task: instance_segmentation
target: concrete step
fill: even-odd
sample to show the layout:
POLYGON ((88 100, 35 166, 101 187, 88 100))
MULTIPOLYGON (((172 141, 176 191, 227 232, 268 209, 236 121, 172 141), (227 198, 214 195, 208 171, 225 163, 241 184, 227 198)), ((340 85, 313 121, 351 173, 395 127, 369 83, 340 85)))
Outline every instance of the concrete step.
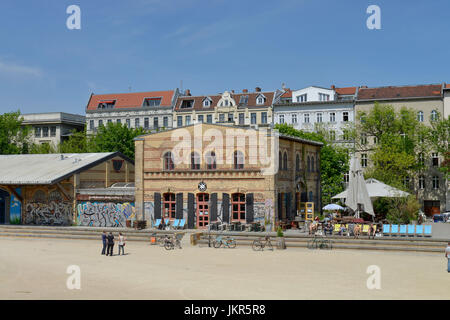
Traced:
MULTIPOLYGON (((370 246, 346 244, 336 244, 332 243, 332 249, 338 249, 361 250, 371 250, 388 251, 411 252, 426 252, 443 254, 445 248, 425 247, 419 247, 397 246, 381 246, 383 245, 375 246, 372 245, 370 246)), ((286 242, 286 248, 307 248, 307 242, 286 242)), ((246 246, 250 247, 254 241, 238 241, 236 246, 246 246)), ((201 247, 208 247, 208 240, 200 240, 196 243, 201 247)), ((276 248, 276 241, 272 241, 272 245, 276 248)))

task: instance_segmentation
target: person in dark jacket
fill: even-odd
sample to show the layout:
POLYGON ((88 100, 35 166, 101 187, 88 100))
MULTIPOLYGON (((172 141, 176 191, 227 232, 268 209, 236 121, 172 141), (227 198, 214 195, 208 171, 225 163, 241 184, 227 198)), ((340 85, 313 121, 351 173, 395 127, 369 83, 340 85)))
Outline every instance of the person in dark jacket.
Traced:
POLYGON ((112 232, 110 232, 107 236, 107 245, 108 243, 107 254, 105 255, 109 256, 107 255, 113 256, 114 239, 112 232))
POLYGON ((103 247, 102 250, 101 254, 104 255, 105 255, 107 247, 107 236, 105 231, 103 231, 102 238, 103 247))

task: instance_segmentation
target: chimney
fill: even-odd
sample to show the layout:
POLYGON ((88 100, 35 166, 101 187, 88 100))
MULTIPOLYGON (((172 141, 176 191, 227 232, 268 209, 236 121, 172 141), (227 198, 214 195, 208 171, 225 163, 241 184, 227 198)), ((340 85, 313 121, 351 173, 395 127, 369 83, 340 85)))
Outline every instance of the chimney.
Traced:
POLYGON ((331 85, 331 89, 334 90, 335 90, 336 86, 335 88, 335 85, 331 85))
POLYGON ((244 93, 248 93, 248 90, 247 89, 243 89, 242 92, 244 93))
POLYGON ((261 92, 261 88, 260 87, 256 87, 255 90, 255 92, 261 92))
POLYGON ((185 96, 191 96, 191 94, 189 89, 186 89, 185 92, 185 96))

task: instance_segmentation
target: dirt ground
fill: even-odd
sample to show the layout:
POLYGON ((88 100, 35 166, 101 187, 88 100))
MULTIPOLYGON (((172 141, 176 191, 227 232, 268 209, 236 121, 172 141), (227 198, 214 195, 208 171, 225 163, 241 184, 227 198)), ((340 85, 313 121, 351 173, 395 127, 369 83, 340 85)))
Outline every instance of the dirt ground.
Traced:
POLYGON ((127 243, 125 256, 100 256, 101 243, 89 240, 71 240, 0 238, 0 299, 284 299, 450 299, 450 274, 446 271, 447 262, 443 254, 379 252, 338 250, 326 251, 313 251, 301 248, 276 251, 253 252, 251 248, 222 249, 191 247, 169 251, 157 246, 151 246, 147 243, 133 242, 127 243), (78 265, 81 271, 81 290, 69 290, 65 284, 70 275, 66 273, 68 265, 78 265), (381 289, 368 289, 366 283, 370 275, 365 272, 370 264, 379 266, 381 273, 381 289))

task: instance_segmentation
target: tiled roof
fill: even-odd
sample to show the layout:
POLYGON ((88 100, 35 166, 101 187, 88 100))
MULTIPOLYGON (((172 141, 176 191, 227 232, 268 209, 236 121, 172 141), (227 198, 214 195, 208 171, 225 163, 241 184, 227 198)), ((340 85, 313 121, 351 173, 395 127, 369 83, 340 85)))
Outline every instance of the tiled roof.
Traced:
POLYGON ((290 88, 286 88, 284 93, 281 96, 281 98, 292 98, 292 90, 290 88))
POLYGON ((408 98, 431 97, 440 97, 442 85, 438 84, 439 85, 429 85, 407 86, 388 87, 368 88, 360 88, 358 92, 358 100, 378 100, 395 99, 408 98))
MULTIPOLYGON (((194 110, 198 111, 202 110, 205 111, 209 110, 213 110, 223 95, 206 95, 204 96, 182 96, 178 97, 175 107, 175 111, 189 111, 194 110), (186 100, 193 100, 194 102, 193 108, 181 108, 182 102, 186 100), (203 100, 208 97, 212 100, 211 107, 203 107, 203 100)), ((250 108, 254 107, 258 107, 271 106, 274 96, 274 92, 255 92, 243 93, 235 94, 230 92, 231 97, 233 98, 238 106, 240 101, 241 97, 247 95, 248 97, 248 103, 245 105, 250 108), (266 98, 265 103, 261 105, 256 105, 256 99, 259 94, 263 94, 266 98)))
POLYGON ((335 88, 336 93, 340 95, 354 95, 356 93, 357 87, 344 87, 342 88, 335 88))
POLYGON ((88 103, 87 110, 97 110, 98 106, 100 102, 112 101, 115 100, 114 109, 129 108, 138 108, 142 107, 145 98, 161 98, 161 107, 169 107, 172 105, 172 101, 175 91, 173 90, 169 90, 167 91, 155 91, 147 92, 129 93, 107 94, 92 95, 88 103))
POLYGON ((446 89, 450 89, 450 84, 446 84, 445 90, 446 89))

